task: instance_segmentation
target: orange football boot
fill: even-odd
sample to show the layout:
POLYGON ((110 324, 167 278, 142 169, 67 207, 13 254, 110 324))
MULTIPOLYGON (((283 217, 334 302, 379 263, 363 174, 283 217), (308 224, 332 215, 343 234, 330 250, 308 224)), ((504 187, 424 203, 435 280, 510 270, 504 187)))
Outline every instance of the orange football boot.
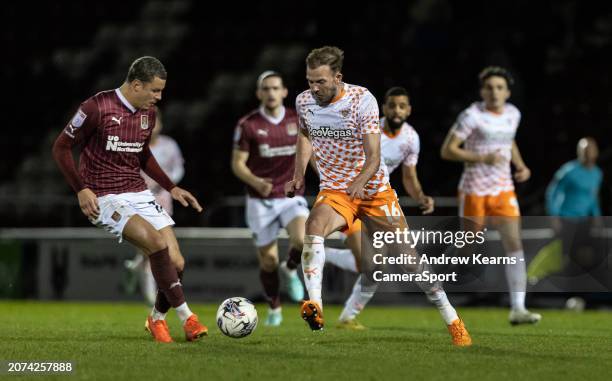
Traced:
POLYGON ((449 326, 448 324, 448 329, 451 335, 452 339, 453 345, 458 346, 472 346, 472 340, 462 320, 460 319, 455 319, 449 326))
POLYGON ((186 321, 183 327, 185 335, 187 341, 195 341, 208 334, 208 328, 200 323, 196 314, 192 314, 186 321))
POLYGON ((308 324, 312 331, 316 331, 324 329, 324 321, 323 317, 322 310, 316 302, 308 300, 303 302, 301 309, 301 316, 308 324))
POLYGON ((168 343, 173 342, 173 339, 171 338, 167 324, 165 320, 153 320, 151 316, 148 316, 145 325, 145 330, 151 333, 153 337, 157 342, 168 343))

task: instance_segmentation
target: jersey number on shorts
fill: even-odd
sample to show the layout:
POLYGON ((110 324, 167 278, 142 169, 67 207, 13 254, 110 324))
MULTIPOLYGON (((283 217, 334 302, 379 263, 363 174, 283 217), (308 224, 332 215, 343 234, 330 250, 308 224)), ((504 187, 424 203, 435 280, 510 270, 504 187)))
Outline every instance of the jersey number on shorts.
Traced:
POLYGON ((379 207, 385 214, 387 216, 388 222, 392 224, 397 223, 401 214, 399 206, 396 202, 392 202, 391 204, 391 208, 389 208, 389 205, 383 205, 379 207))

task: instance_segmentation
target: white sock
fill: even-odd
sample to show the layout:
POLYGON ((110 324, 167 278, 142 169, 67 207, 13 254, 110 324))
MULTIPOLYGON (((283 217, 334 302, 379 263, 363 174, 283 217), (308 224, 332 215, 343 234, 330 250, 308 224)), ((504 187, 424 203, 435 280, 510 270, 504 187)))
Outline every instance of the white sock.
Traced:
POLYGON ((506 254, 509 255, 507 256, 516 258, 516 264, 506 264, 505 267, 506 276, 508 283, 511 308, 514 310, 522 311, 526 309, 525 305, 526 289, 527 284, 526 267, 524 259, 524 252, 521 250, 506 254))
POLYGON ((363 309, 371 299, 375 293, 376 287, 375 283, 368 291, 364 291, 362 287, 361 274, 357 279, 355 283, 350 296, 347 300, 344 308, 339 318, 340 321, 345 321, 354 319, 363 309))
POLYGON ((187 319, 193 314, 191 310, 189 308, 186 302, 175 308, 177 315, 181 321, 183 325, 187 319))
POLYGON ((444 290, 438 290, 425 293, 429 301, 435 305, 438 309, 443 319, 448 326, 454 321, 458 319, 458 316, 455 309, 450 303, 444 290))
POLYGON ((166 316, 166 313, 162 313, 158 311, 157 311, 155 307, 154 306, 150 314, 150 315, 154 321, 159 320, 165 320, 166 316))
POLYGON ((340 249, 328 247, 325 247, 326 256, 325 258, 326 262, 328 262, 344 270, 350 271, 356 273, 357 271, 357 267, 355 257, 350 249, 340 249))
POLYGON ((140 280, 141 290, 146 301, 149 305, 153 305, 155 303, 157 291, 157 285, 153 277, 148 260, 143 267, 142 271, 140 273, 140 280))
POLYGON ((325 258, 324 237, 313 235, 306 235, 304 239, 304 243, 302 255, 302 269, 306 286, 310 300, 317 302, 321 308, 323 308, 321 291, 322 287, 322 281, 325 258))

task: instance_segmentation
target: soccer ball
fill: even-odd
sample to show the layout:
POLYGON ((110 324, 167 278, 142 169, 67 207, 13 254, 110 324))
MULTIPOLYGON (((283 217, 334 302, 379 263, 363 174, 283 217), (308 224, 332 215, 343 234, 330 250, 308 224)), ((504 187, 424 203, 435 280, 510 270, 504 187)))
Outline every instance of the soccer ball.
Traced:
POLYGON ((218 309, 216 317, 218 326, 222 333, 233 338, 242 338, 251 334, 256 328, 258 321, 257 312, 253 303, 249 300, 243 297, 232 297, 222 302, 218 309))
POLYGON ((583 298, 579 297, 572 297, 566 300, 566 309, 576 312, 583 312, 585 308, 586 304, 585 300, 583 298))

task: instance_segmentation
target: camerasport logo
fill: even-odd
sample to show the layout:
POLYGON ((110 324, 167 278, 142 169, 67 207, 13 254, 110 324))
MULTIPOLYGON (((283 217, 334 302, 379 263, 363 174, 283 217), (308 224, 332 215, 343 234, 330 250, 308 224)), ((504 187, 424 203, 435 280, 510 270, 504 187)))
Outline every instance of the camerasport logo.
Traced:
POLYGON ((348 129, 335 129, 329 126, 323 126, 316 128, 311 128, 309 132, 310 132, 311 137, 323 138, 344 139, 349 138, 353 136, 352 130, 348 129))

